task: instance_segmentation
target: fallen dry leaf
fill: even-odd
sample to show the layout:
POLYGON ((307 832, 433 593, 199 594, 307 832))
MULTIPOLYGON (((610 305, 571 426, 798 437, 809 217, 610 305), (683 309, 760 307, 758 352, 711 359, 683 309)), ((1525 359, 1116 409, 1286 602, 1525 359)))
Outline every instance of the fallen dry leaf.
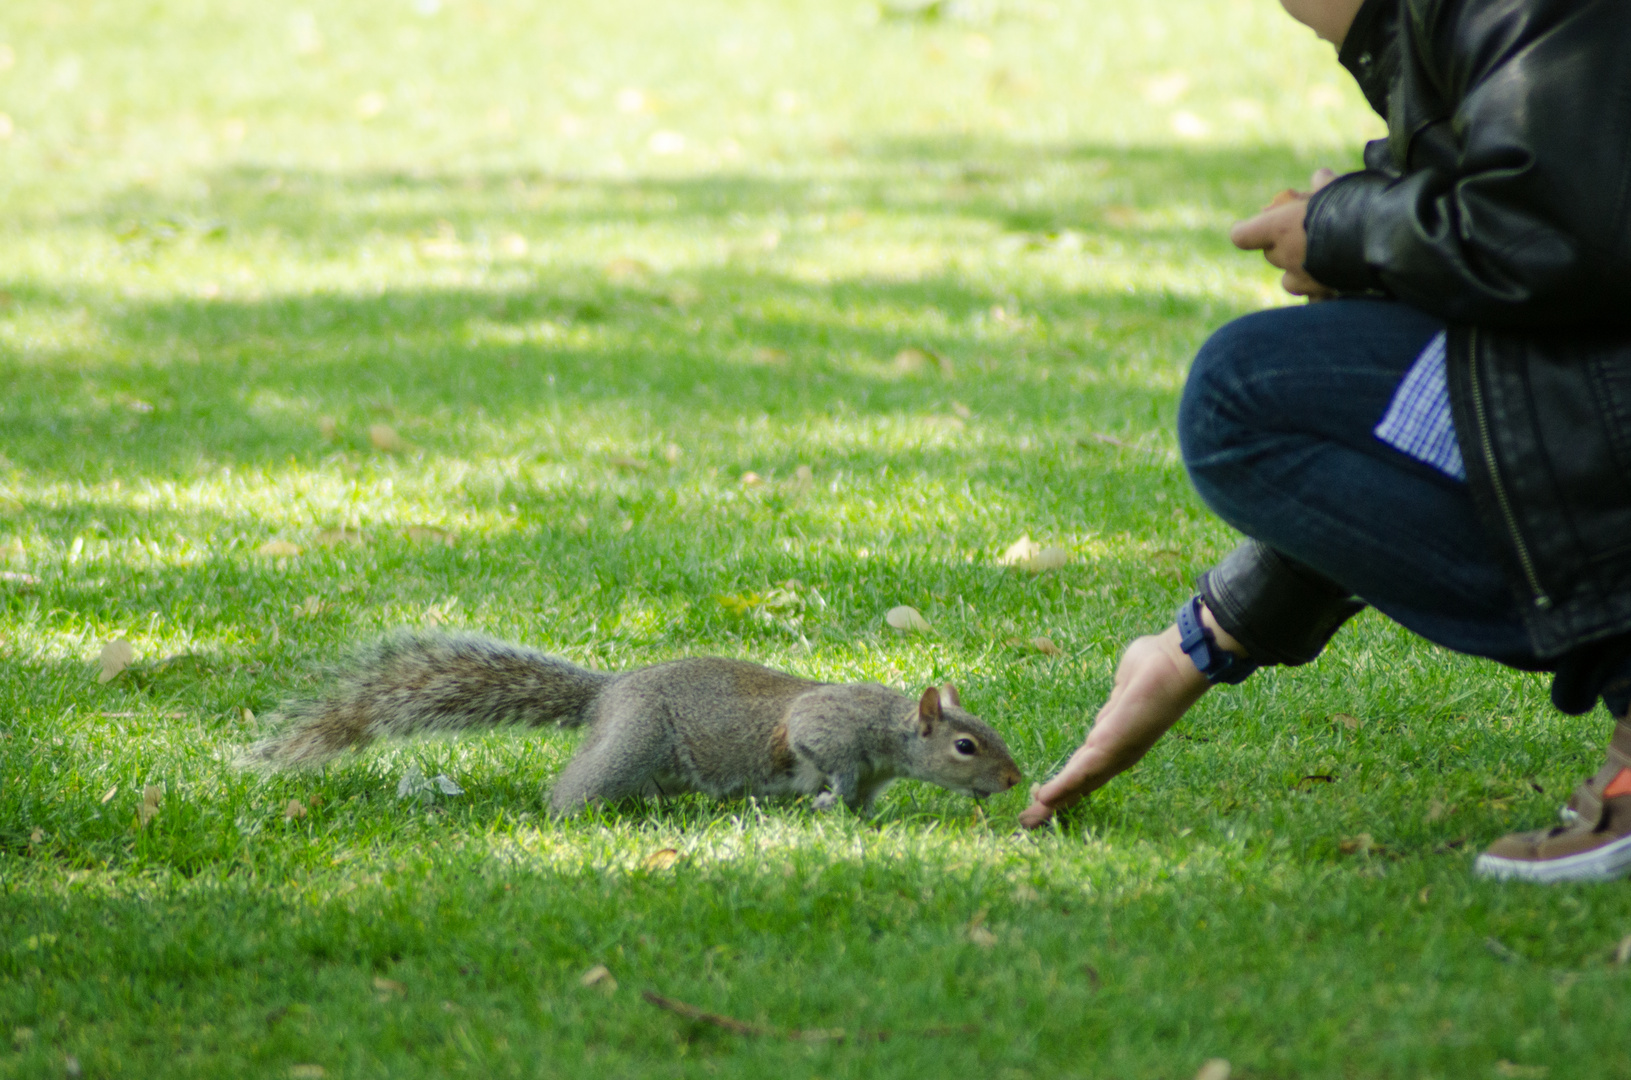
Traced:
POLYGON ((363 540, 362 534, 356 530, 344 528, 325 530, 318 533, 314 538, 317 543, 326 548, 332 548, 343 544, 350 545, 362 544, 363 540))
POLYGON ((906 605, 901 605, 888 610, 885 619, 887 625, 900 632, 928 632, 933 628, 917 609, 906 605))
POLYGON ((323 439, 331 441, 338 435, 338 421, 332 416, 321 416, 317 422, 318 432, 323 439))
POLYGON ((984 925, 988 912, 987 908, 981 908, 971 919, 966 928, 966 934, 970 941, 982 948, 989 948, 995 945, 997 941, 996 935, 984 925))
POLYGON ((240 715, 241 721, 246 725, 250 725, 254 723, 256 719, 254 712, 249 707, 242 707, 240 715))
POLYGON ((636 458, 624 456, 613 456, 608 459, 609 464, 621 468, 639 471, 643 471, 649 468, 649 463, 636 458))
POLYGON ((418 249, 420 254, 430 259, 443 260, 456 260, 464 257, 466 253, 465 247, 458 239, 455 231, 449 223, 444 222, 438 232, 438 237, 420 242, 418 249))
POLYGON ((1064 548, 1056 546, 1042 547, 1025 534, 1008 547, 997 560, 999 565, 1015 567, 1037 573, 1062 567, 1068 562, 1068 553, 1064 548))
POLYGON ((384 452, 393 453, 403 452, 409 449, 409 445, 390 425, 380 424, 374 424, 369 427, 369 441, 377 449, 384 452))
POLYGON ((429 527, 415 526, 409 526, 404 531, 404 535, 410 540, 416 542, 430 542, 439 543, 450 547, 454 545, 454 539, 453 535, 443 530, 429 527))
POLYGON ((950 360, 929 350, 915 346, 903 348, 895 354, 892 363, 896 370, 904 374, 915 374, 934 369, 943 375, 949 376, 953 373, 950 360))
POLYGON ((1049 656, 1057 656, 1062 655, 1062 650, 1046 636, 1039 636, 1030 639, 1029 644, 1036 648, 1039 652, 1049 656))
POLYGON ((1012 566, 1019 565, 1033 558, 1042 548, 1031 539, 1027 533, 1023 535, 1006 549, 997 559, 998 565, 1012 566))
POLYGON ((617 989, 617 981, 607 967, 602 964, 598 964, 585 971, 580 977, 579 982, 582 987, 597 989, 604 993, 610 994, 617 989))
POLYGON ((1196 1073, 1195 1080, 1229 1080, 1232 1072, 1232 1068, 1228 1060, 1220 1058, 1212 1058, 1204 1062, 1196 1073))
POLYGON ((162 787, 155 785, 148 785, 144 787, 142 801, 137 811, 140 824, 144 827, 157 815, 159 806, 162 801, 164 792, 162 787))
POLYGON ((406 988, 403 983, 390 979, 376 976, 372 981, 373 988, 383 994, 401 996, 405 994, 406 988))
POLYGON ((30 843, 36 845, 40 844, 44 841, 45 837, 43 830, 39 828, 34 828, 30 834, 30 843))
POLYGON ((40 586, 42 582, 39 577, 25 572, 9 571, 0 571, 0 581, 22 588, 31 588, 40 586))
POLYGON ((761 346, 754 350, 753 357, 756 362, 769 365, 781 365, 787 363, 789 357, 785 351, 771 347, 761 346))
POLYGON ((678 851, 673 848, 664 848, 653 852, 644 859, 642 865, 647 871, 659 871, 668 869, 675 865, 680 856, 678 851))
POLYGON ((1503 1059, 1497 1061, 1495 1065, 1495 1072, 1497 1076, 1511 1080, 1542 1080, 1549 1075, 1549 1067, 1541 1065, 1528 1065, 1516 1063, 1503 1059))
POLYGON ((664 446, 662 453, 665 462, 670 465, 674 465, 680 460, 684 453, 683 449, 676 444, 669 443, 664 446))
POLYGON ((100 799, 99 802, 104 805, 111 801, 117 793, 119 789, 118 785, 114 785, 107 790, 100 799))
POLYGON ((293 609, 293 614, 298 617, 312 617, 322 612, 326 608, 326 604, 317 595, 310 595, 293 609))
POLYGON ((1356 730, 1362 725, 1363 721, 1353 715, 1344 713, 1333 714, 1329 719, 1333 722, 1339 723, 1344 727, 1351 731, 1356 730))
POLYGON ((320 1065, 310 1063, 290 1065, 288 1073, 290 1080, 322 1080, 326 1075, 326 1069, 320 1065))
POLYGON ((308 811, 305 805, 299 799, 292 799, 287 805, 284 810, 283 815, 287 820, 300 820, 308 817, 308 811))
POLYGON ((279 558, 295 557, 301 554, 301 548, 293 543, 279 539, 274 539, 266 542, 256 549, 257 554, 264 557, 279 558))
POLYGON ((742 486, 754 486, 764 483, 763 478, 757 473, 753 471, 747 471, 742 474, 740 478, 740 482, 742 486))
POLYGON ((1343 840, 1338 847, 1343 854, 1368 854, 1381 851, 1381 846, 1377 844, 1369 832, 1362 832, 1353 837, 1343 840))
POLYGON ((679 308, 685 308, 696 305, 705 299, 705 294, 699 289, 691 285, 681 284, 670 289, 667 293, 667 298, 671 304, 679 308))
POLYGON ((609 261, 604 267, 604 273, 609 281, 619 284, 631 284, 642 280, 650 276, 651 268, 642 261, 631 258, 620 258, 609 261))
POLYGON ((812 468, 806 464, 802 464, 796 467, 792 483, 793 487, 800 491, 805 491, 811 488, 815 482, 812 468))
POLYGON ((1627 935, 1620 942, 1615 953, 1615 959, 1617 964, 1624 965, 1631 963, 1631 935, 1627 935))
POLYGON ((1023 565, 1024 569, 1038 573, 1063 567, 1069 560, 1068 552, 1064 548, 1056 546, 1049 546, 1041 549, 1036 556, 1023 565))
POLYGON ((100 661, 101 669, 98 678, 99 683, 106 684, 128 668, 134 659, 134 651, 127 639, 117 638, 105 644, 100 653, 100 661))

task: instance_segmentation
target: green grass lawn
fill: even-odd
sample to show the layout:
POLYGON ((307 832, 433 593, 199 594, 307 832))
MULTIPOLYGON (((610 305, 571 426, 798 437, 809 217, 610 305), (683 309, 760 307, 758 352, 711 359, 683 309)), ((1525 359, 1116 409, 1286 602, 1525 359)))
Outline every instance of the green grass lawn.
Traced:
POLYGON ((1629 1077, 1631 889, 1502 887, 1470 878, 1471 855, 1504 830, 1541 824, 1598 757, 1608 722, 1550 713, 1544 681, 1432 649, 1367 613, 1316 664, 1213 694, 1141 765, 1044 833, 1015 835, 1026 785, 985 805, 913 782, 891 788, 870 821, 789 804, 682 800, 551 822, 540 797, 578 741, 570 732, 377 746, 319 774, 258 778, 230 766, 283 698, 303 692, 352 645, 399 626, 478 629, 610 669, 701 653, 749 658, 817 678, 920 687, 946 678, 1006 736, 1030 782, 1048 775, 1078 742, 1128 638, 1158 628, 1232 537, 1189 490, 1172 434, 1178 392, 1195 347, 1226 319, 1277 302, 1274 271, 1227 246, 1225 228, 1322 163, 1348 167, 1380 128, 1324 47, 1265 0, 940 3, 915 14, 851 2, 527 4, 516 0, 346 0, 297 11, 272 4, 15 0, 0 9, 0 1061, 0 1076, 1187 1077, 1218 1056, 1240 1077, 1629 1077), (1021 534, 1070 551, 1066 567, 1035 576, 998 563, 1021 534), (655 1007, 644 991, 744 1022, 746 1035, 655 1007), (136 664, 102 685, 96 658, 118 636, 134 644, 136 664), (452 776, 466 793, 397 798, 414 772, 452 776), (899 603, 919 608, 933 630, 902 637, 882 617, 899 603))

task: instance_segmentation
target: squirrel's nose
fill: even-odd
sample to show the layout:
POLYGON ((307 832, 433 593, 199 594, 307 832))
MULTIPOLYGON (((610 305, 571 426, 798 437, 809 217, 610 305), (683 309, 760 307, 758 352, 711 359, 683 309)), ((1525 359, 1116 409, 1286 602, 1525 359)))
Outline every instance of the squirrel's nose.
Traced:
POLYGON ((1022 775, 1017 770, 1011 770, 1002 777, 1005 783, 1005 790, 1014 786, 1020 782, 1022 775))

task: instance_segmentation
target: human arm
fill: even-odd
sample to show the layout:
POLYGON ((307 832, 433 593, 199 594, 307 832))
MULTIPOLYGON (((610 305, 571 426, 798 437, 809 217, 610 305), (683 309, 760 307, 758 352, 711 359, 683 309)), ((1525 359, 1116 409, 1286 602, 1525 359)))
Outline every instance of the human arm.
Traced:
MULTIPOLYGON (((1365 606, 1338 583, 1255 540, 1246 539, 1200 579, 1200 621, 1221 650, 1259 664, 1297 666, 1315 659, 1342 624, 1365 606)), ((1173 625, 1161 634, 1138 638, 1128 647, 1118 667, 1111 696, 1098 713, 1084 743, 1056 776, 1034 791, 1032 804, 1021 814, 1021 824, 1033 829, 1046 822, 1055 810, 1073 804, 1133 764, 1206 692, 1209 683, 1181 647, 1178 627, 1173 625)))
MULTIPOLYGON (((1390 97, 1390 159, 1338 179, 1312 196, 1307 207, 1305 268, 1315 280, 1340 291, 1382 290, 1452 322, 1525 328, 1631 322, 1631 246, 1625 178, 1631 165, 1631 115, 1623 108, 1629 82, 1623 58, 1631 47, 1631 4, 1530 0, 1413 0, 1402 8, 1398 72, 1390 97)), ((1343 47, 1343 61, 1359 76, 1358 61, 1374 52, 1352 37, 1343 47)))
MULTIPOLYGON (((1179 629, 1175 624, 1159 634, 1137 638, 1128 646, 1119 664, 1110 698, 1099 711, 1084 741, 1059 773, 1034 791, 1032 804, 1020 814, 1021 825, 1033 829, 1043 825, 1057 810, 1072 805, 1138 761, 1205 693, 1210 684, 1180 647, 1179 629)), ((1208 610, 1202 607, 1202 620, 1223 649, 1243 656, 1244 648, 1220 628, 1208 610)))

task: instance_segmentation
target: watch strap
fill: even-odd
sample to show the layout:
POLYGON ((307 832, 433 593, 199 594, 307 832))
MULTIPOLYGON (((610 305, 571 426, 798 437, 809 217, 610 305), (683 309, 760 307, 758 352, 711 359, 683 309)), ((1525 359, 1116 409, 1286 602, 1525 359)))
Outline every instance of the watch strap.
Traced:
POLYGON ((1251 675, 1260 666, 1256 661, 1236 656, 1219 646, 1212 631, 1205 626, 1201 618, 1202 597, 1197 594, 1178 607, 1177 622, 1180 634, 1180 646, 1203 675, 1212 683, 1238 684, 1251 675))

